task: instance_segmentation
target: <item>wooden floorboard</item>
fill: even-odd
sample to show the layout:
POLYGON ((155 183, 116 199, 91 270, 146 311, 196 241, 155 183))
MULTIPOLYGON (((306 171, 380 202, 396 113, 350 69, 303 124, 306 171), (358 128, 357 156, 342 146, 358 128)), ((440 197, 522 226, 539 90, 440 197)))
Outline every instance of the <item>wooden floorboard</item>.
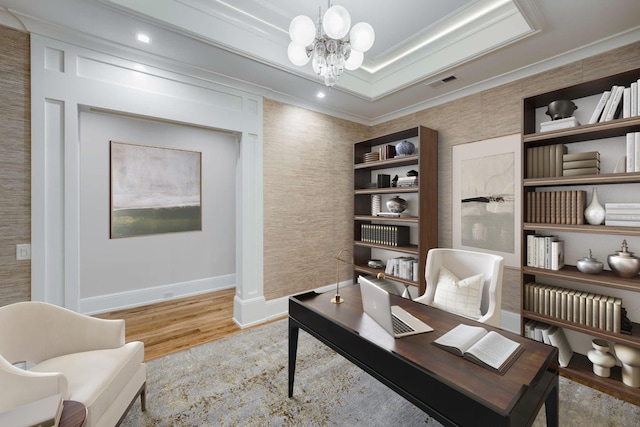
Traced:
POLYGON ((244 331, 232 320, 233 312, 235 289, 229 289, 220 291, 138 307, 99 314, 94 317, 109 319, 124 319, 126 324, 126 341, 142 341, 145 345, 145 360, 147 361, 244 331))

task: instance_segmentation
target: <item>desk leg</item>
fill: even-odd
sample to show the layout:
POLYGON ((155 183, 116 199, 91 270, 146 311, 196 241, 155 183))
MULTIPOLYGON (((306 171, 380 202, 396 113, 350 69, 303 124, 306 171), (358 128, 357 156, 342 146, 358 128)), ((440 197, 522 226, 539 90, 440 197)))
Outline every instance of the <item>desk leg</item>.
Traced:
POLYGON ((288 390, 288 396, 290 399, 293 395, 294 380, 295 372, 295 367, 297 351, 298 338, 299 332, 299 327, 294 325, 290 318, 289 321, 289 367, 288 390))
POLYGON ((558 377, 556 377, 553 388, 548 395, 545 401, 545 408, 547 424, 547 427, 559 427, 559 382, 558 377))

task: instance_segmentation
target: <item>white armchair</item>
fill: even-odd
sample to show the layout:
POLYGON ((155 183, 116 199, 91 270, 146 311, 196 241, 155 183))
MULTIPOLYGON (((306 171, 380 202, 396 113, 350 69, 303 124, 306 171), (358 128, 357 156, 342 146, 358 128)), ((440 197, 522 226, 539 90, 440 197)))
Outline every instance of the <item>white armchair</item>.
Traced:
POLYGON ((146 366, 144 362, 144 344, 140 342, 125 343, 125 320, 105 320, 83 315, 51 304, 40 302, 22 302, 0 307, 0 402, 0 413, 58 393, 64 398, 82 402, 87 409, 86 427, 112 427, 118 425, 137 396, 141 398, 142 410, 145 410, 146 380, 146 366))
POLYGON ((425 271, 426 285, 425 293, 415 299, 415 301, 447 310, 496 327, 500 327, 501 294, 504 263, 503 257, 491 254, 457 249, 435 248, 428 251, 425 271), (480 293, 474 294, 475 285, 480 285, 482 289, 480 293), (479 313, 476 308, 472 314, 469 307, 476 306, 479 302, 479 313), (437 293, 439 281, 443 286, 437 293))

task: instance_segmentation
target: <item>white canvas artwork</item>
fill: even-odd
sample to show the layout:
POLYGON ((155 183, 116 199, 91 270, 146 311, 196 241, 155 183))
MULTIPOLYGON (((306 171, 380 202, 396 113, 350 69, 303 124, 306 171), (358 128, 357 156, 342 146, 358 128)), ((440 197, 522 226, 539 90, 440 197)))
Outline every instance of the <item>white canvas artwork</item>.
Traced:
POLYGON ((466 144, 453 146, 453 205, 452 210, 453 218, 452 225, 453 247, 497 254, 505 257, 505 265, 515 267, 520 266, 521 241, 521 161, 520 133, 466 144))

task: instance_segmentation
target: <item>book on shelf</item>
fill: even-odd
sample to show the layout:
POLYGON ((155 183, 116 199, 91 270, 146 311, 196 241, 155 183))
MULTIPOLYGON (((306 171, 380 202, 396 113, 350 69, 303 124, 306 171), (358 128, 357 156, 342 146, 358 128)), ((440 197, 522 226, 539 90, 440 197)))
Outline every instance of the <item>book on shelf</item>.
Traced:
POLYGON ((586 167, 588 168, 583 168, 567 169, 563 170, 563 176, 571 176, 588 175, 599 174, 601 170, 597 167, 586 167))
POLYGON ((504 374, 515 361, 524 349, 519 343, 508 338, 494 331, 489 331, 483 327, 460 324, 432 342, 435 345, 484 367, 499 373, 504 374))
POLYGON ((558 349, 558 362, 561 367, 567 367, 573 355, 573 352, 567 339, 564 333, 562 328, 554 325, 548 332, 548 336, 550 344, 558 349))
POLYGON ((636 170, 635 157, 635 132, 631 132, 626 134, 626 172, 633 172, 636 170))
POLYGON ((540 132, 543 132, 568 128, 580 126, 579 122, 576 118, 572 116, 567 118, 549 121, 540 123, 540 132))
POLYGON ((582 160, 600 159, 600 153, 597 151, 588 151, 590 152, 567 153, 563 154, 562 158, 563 162, 575 161, 582 160))
POLYGON ((608 90, 603 92, 592 114, 588 124, 593 124, 597 123, 608 100, 612 91, 608 90))
POLYGON ((63 407, 63 400, 61 394, 56 394, 51 396, 25 404, 4 412, 0 412, 0 425, 5 426, 32 426, 45 427, 58 426, 61 418, 63 407))
POLYGON ((633 227, 640 227, 640 220, 619 220, 607 219, 605 216, 605 226, 612 226, 633 227))
POLYGON ((597 167, 598 169, 600 166, 600 159, 589 159, 585 160, 563 161, 563 170, 571 169, 597 167))
POLYGON ((622 97, 624 90, 624 86, 620 86, 614 85, 611 90, 610 98, 600 119, 600 122, 604 122, 612 120, 617 117, 622 107, 621 102, 622 97))
POLYGON ((631 87, 626 87, 623 89, 622 102, 622 118, 629 118, 631 115, 631 87))
POLYGON ((630 85, 631 92, 630 97, 630 115, 631 117, 639 115, 638 102, 638 82, 632 82, 630 85))
POLYGON ((624 213, 625 210, 640 210, 640 203, 630 202, 612 202, 608 203, 605 203, 605 209, 608 210, 618 209, 622 212, 619 213, 624 213))
POLYGON ((636 211, 632 211, 636 213, 614 213, 606 212, 605 215, 605 220, 609 219, 609 220, 632 221, 640 221, 640 210, 636 211))

